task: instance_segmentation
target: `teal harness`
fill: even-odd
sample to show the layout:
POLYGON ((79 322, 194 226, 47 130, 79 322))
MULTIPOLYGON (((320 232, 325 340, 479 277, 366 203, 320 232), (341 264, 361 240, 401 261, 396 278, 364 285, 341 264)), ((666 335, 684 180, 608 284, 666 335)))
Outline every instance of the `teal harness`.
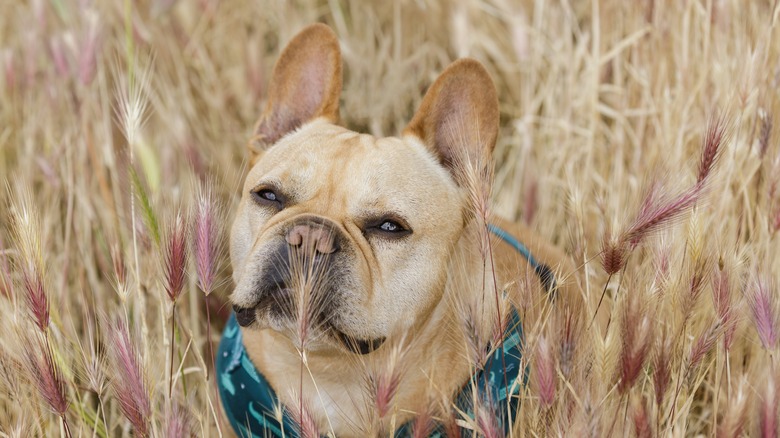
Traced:
MULTIPOLYGON (((242 341, 242 333, 236 319, 235 314, 231 314, 223 333, 216 359, 216 374, 221 401, 228 419, 237 435, 242 438, 276 437, 299 438, 298 427, 287 411, 281 405, 269 383, 253 364, 247 354, 242 341)), ((522 343, 523 337, 521 322, 517 311, 512 309, 502 341, 498 346, 488 346, 489 355, 484 366, 465 383, 455 400, 455 405, 460 412, 464 412, 473 418, 473 402, 475 398, 473 391, 477 391, 476 397, 495 409, 497 423, 507 435, 519 406, 519 391, 526 382, 527 370, 521 370, 522 343)), ((537 261, 525 245, 499 227, 489 224, 489 231, 507 243, 524 256, 539 277, 546 291, 551 294, 555 291, 555 280, 549 267, 537 261)), ((412 424, 406 423, 395 432, 396 438, 412 436, 412 424)), ((444 435, 443 429, 440 425, 431 432, 430 437, 440 437, 444 435)))

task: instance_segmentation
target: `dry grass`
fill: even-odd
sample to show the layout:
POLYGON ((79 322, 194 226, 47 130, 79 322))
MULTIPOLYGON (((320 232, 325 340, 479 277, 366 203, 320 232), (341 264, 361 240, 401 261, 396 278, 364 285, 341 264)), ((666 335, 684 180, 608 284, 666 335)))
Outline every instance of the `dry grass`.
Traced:
MULTIPOLYGON (((772 0, 521 1, 495 0, 367 2, 310 1, 34 0, 3 2, 0 11, 0 170, 5 187, 0 195, 0 436, 72 436, 219 435, 207 333, 216 341, 225 308, 211 307, 214 330, 207 330, 204 283, 212 304, 227 296, 231 285, 223 253, 200 247, 188 263, 181 296, 169 296, 165 266, 168 232, 191 205, 190 225, 206 198, 232 209, 244 166, 244 146, 260 108, 270 70, 282 44, 304 25, 317 20, 331 24, 341 39, 346 74, 342 111, 345 125, 380 136, 399 133, 435 75, 457 56, 471 56, 483 62, 496 80, 501 100, 502 128, 496 152, 494 212, 529 222, 539 233, 564 247, 581 268, 591 316, 604 291, 602 307, 611 315, 609 329, 573 332, 571 318, 561 308, 526 326, 531 382, 525 390, 515 435, 620 436, 777 436, 780 374, 776 361, 780 323, 780 138, 775 129, 780 108, 780 7, 772 0), (683 200, 684 208, 640 237, 630 232, 683 200), (721 120, 726 128, 719 161, 704 146, 713 140, 711 120, 721 120), (214 179, 209 196, 197 197, 203 181, 214 179), (715 162, 703 188, 700 173, 715 162)), ((194 231, 198 238, 225 230, 230 222, 213 210, 220 231, 194 231)))

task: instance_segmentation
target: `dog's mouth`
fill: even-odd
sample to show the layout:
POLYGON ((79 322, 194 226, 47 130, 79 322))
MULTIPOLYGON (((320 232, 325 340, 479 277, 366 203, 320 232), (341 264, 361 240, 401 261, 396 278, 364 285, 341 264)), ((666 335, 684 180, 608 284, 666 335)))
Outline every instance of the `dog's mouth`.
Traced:
POLYGON ((272 269, 266 269, 264 274, 255 280, 254 289, 258 300, 253 306, 245 307, 233 306, 238 324, 242 327, 269 327, 279 332, 288 333, 293 340, 303 331, 300 327, 306 327, 305 331, 314 338, 318 338, 353 353, 364 355, 373 352, 384 343, 385 337, 365 339, 347 334, 339 321, 339 308, 345 301, 343 288, 349 272, 338 259, 329 254, 305 254, 285 243, 279 245, 273 256, 280 262, 272 269))
MULTIPOLYGON (((280 285, 277 289, 276 295, 272 296, 266 293, 256 306, 248 308, 233 306, 238 324, 242 327, 251 327, 257 320, 257 315, 270 312, 278 316, 283 316, 289 319, 295 318, 288 304, 292 298, 292 289, 280 285)), ((336 344, 355 354, 365 355, 374 352, 385 342, 386 338, 382 337, 371 339, 363 339, 346 334, 335 325, 331 320, 320 317, 320 322, 315 326, 336 344)))

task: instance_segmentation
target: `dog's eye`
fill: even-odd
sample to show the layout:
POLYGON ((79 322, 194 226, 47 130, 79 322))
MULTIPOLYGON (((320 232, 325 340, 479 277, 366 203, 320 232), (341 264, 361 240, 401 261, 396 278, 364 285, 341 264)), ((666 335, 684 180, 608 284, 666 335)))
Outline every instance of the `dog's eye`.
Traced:
POLYGON ((399 238, 411 234, 411 230, 402 220, 394 218, 383 218, 375 221, 369 222, 369 224, 366 228, 366 232, 388 238, 399 238))
POLYGON ((382 231, 385 232, 391 233, 395 233, 403 230, 403 229, 400 224, 397 223, 393 221, 388 220, 381 223, 378 228, 382 231))
POLYGON ((257 195, 269 201, 275 202, 278 201, 277 197, 275 193, 269 190, 263 190, 257 193, 257 195))
POLYGON ((278 194, 274 191, 270 189, 266 188, 260 188, 252 191, 252 196, 255 201, 260 204, 274 207, 278 209, 282 209, 283 205, 283 201, 282 196, 278 194))

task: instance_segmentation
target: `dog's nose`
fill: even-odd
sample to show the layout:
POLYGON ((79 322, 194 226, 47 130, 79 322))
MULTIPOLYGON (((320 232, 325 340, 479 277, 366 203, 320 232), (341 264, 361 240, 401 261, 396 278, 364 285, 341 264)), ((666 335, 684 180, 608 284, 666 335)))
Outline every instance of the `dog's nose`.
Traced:
POLYGON ((340 248, 336 235, 332 227, 324 224, 313 222, 307 222, 294 225, 287 233, 285 237, 288 244, 293 247, 299 247, 307 254, 313 254, 317 253, 324 254, 331 254, 337 252, 340 248))

